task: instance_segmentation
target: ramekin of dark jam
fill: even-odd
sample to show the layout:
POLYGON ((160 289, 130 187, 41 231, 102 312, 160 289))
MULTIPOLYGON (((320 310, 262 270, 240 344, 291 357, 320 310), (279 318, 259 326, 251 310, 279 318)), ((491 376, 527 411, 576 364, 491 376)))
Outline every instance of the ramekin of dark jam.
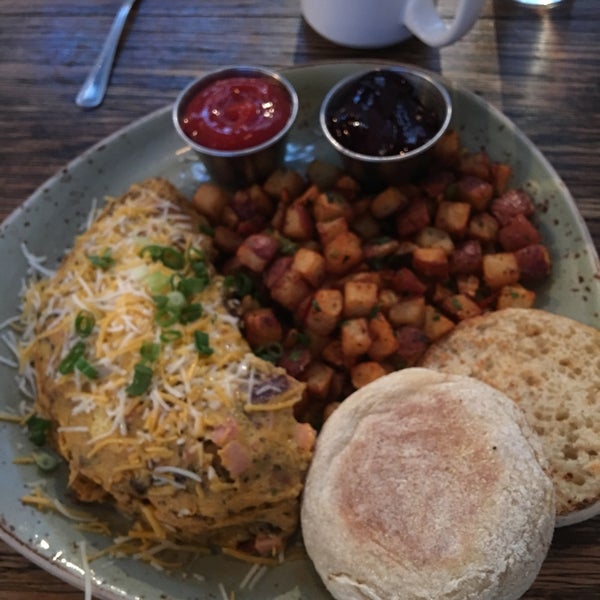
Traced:
POLYGON ((320 121, 324 134, 341 156, 346 168, 364 184, 371 188, 375 188, 392 183, 404 182, 426 167, 432 148, 449 126, 452 110, 450 97, 445 87, 427 72, 407 66, 391 66, 385 68, 367 71, 344 79, 334 86, 326 96, 321 106, 320 121))
POLYGON ((223 185, 238 186, 262 181, 283 161, 286 137, 296 118, 298 110, 298 99, 295 90, 287 80, 275 72, 260 67, 238 66, 220 69, 195 80, 184 89, 176 100, 172 113, 174 126, 182 139, 199 155, 211 176, 223 185))

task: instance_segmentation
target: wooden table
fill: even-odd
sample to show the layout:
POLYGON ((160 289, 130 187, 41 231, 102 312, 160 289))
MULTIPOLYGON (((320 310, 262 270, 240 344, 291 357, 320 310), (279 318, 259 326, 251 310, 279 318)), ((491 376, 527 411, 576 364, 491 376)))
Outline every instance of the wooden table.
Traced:
MULTIPOLYGON (((600 19, 597 0, 566 0, 553 10, 522 7, 510 0, 488 0, 481 18, 471 32, 455 45, 437 51, 414 39, 387 49, 363 51, 340 48, 320 38, 300 19, 299 0, 142 0, 135 8, 121 46, 107 97, 101 108, 86 112, 72 102, 99 50, 119 4, 118 0, 68 0, 15 2, 0 0, 0 220, 9 214, 52 174, 93 144, 141 116, 172 102, 180 89, 195 75, 222 65, 253 63, 277 68, 314 62, 363 58, 408 62, 439 72, 483 96, 510 117, 545 154, 570 189, 598 247, 600 236, 600 19)), ((541 573, 526 598, 600 599, 600 518, 558 531, 541 573)), ((50 576, 0 542, 0 597, 4 600, 52 600, 83 597, 81 592, 50 576)), ((449 15, 453 1, 441 0, 438 5, 449 15)))

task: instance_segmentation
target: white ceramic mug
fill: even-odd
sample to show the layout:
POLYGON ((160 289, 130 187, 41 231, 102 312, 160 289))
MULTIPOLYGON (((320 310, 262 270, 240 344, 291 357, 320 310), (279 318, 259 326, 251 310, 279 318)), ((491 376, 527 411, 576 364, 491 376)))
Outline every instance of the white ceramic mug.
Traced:
POLYGON ((436 0, 301 0, 302 14, 311 27, 323 37, 340 45, 358 48, 371 48, 387 46, 400 42, 414 35, 430 46, 439 47, 453 43, 469 31, 477 19, 485 0, 459 0, 453 19, 448 25, 441 18, 436 9, 436 0))

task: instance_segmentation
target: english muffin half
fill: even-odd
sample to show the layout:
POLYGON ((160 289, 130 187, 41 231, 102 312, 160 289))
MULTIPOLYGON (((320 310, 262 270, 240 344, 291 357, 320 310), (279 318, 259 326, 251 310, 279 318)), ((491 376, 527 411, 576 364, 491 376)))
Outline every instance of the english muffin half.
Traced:
POLYGON ((530 424, 540 436, 556 490, 557 526, 572 524, 600 514, 600 331, 571 319, 537 309, 512 308, 490 313, 464 321, 430 348, 422 359, 421 366, 436 370, 475 377, 502 391, 519 405, 530 424))
POLYGON ((414 368, 391 373, 356 391, 329 417, 318 438, 316 451, 307 479, 301 511, 302 529, 307 552, 329 591, 337 600, 409 600, 427 598, 446 600, 518 599, 534 582, 551 542, 555 511, 553 486, 540 461, 542 457, 539 441, 514 403, 503 394, 478 380, 414 368))

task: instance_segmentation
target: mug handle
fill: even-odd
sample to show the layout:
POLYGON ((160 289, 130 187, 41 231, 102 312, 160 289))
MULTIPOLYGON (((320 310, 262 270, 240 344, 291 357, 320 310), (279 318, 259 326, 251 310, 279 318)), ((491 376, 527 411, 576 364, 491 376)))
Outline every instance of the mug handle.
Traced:
POLYGON ((417 37, 429 46, 438 47, 448 45, 458 40, 470 30, 479 16, 485 0, 460 0, 455 15, 449 26, 441 19, 434 4, 434 0, 409 0, 406 4, 403 19, 404 25, 417 37))

